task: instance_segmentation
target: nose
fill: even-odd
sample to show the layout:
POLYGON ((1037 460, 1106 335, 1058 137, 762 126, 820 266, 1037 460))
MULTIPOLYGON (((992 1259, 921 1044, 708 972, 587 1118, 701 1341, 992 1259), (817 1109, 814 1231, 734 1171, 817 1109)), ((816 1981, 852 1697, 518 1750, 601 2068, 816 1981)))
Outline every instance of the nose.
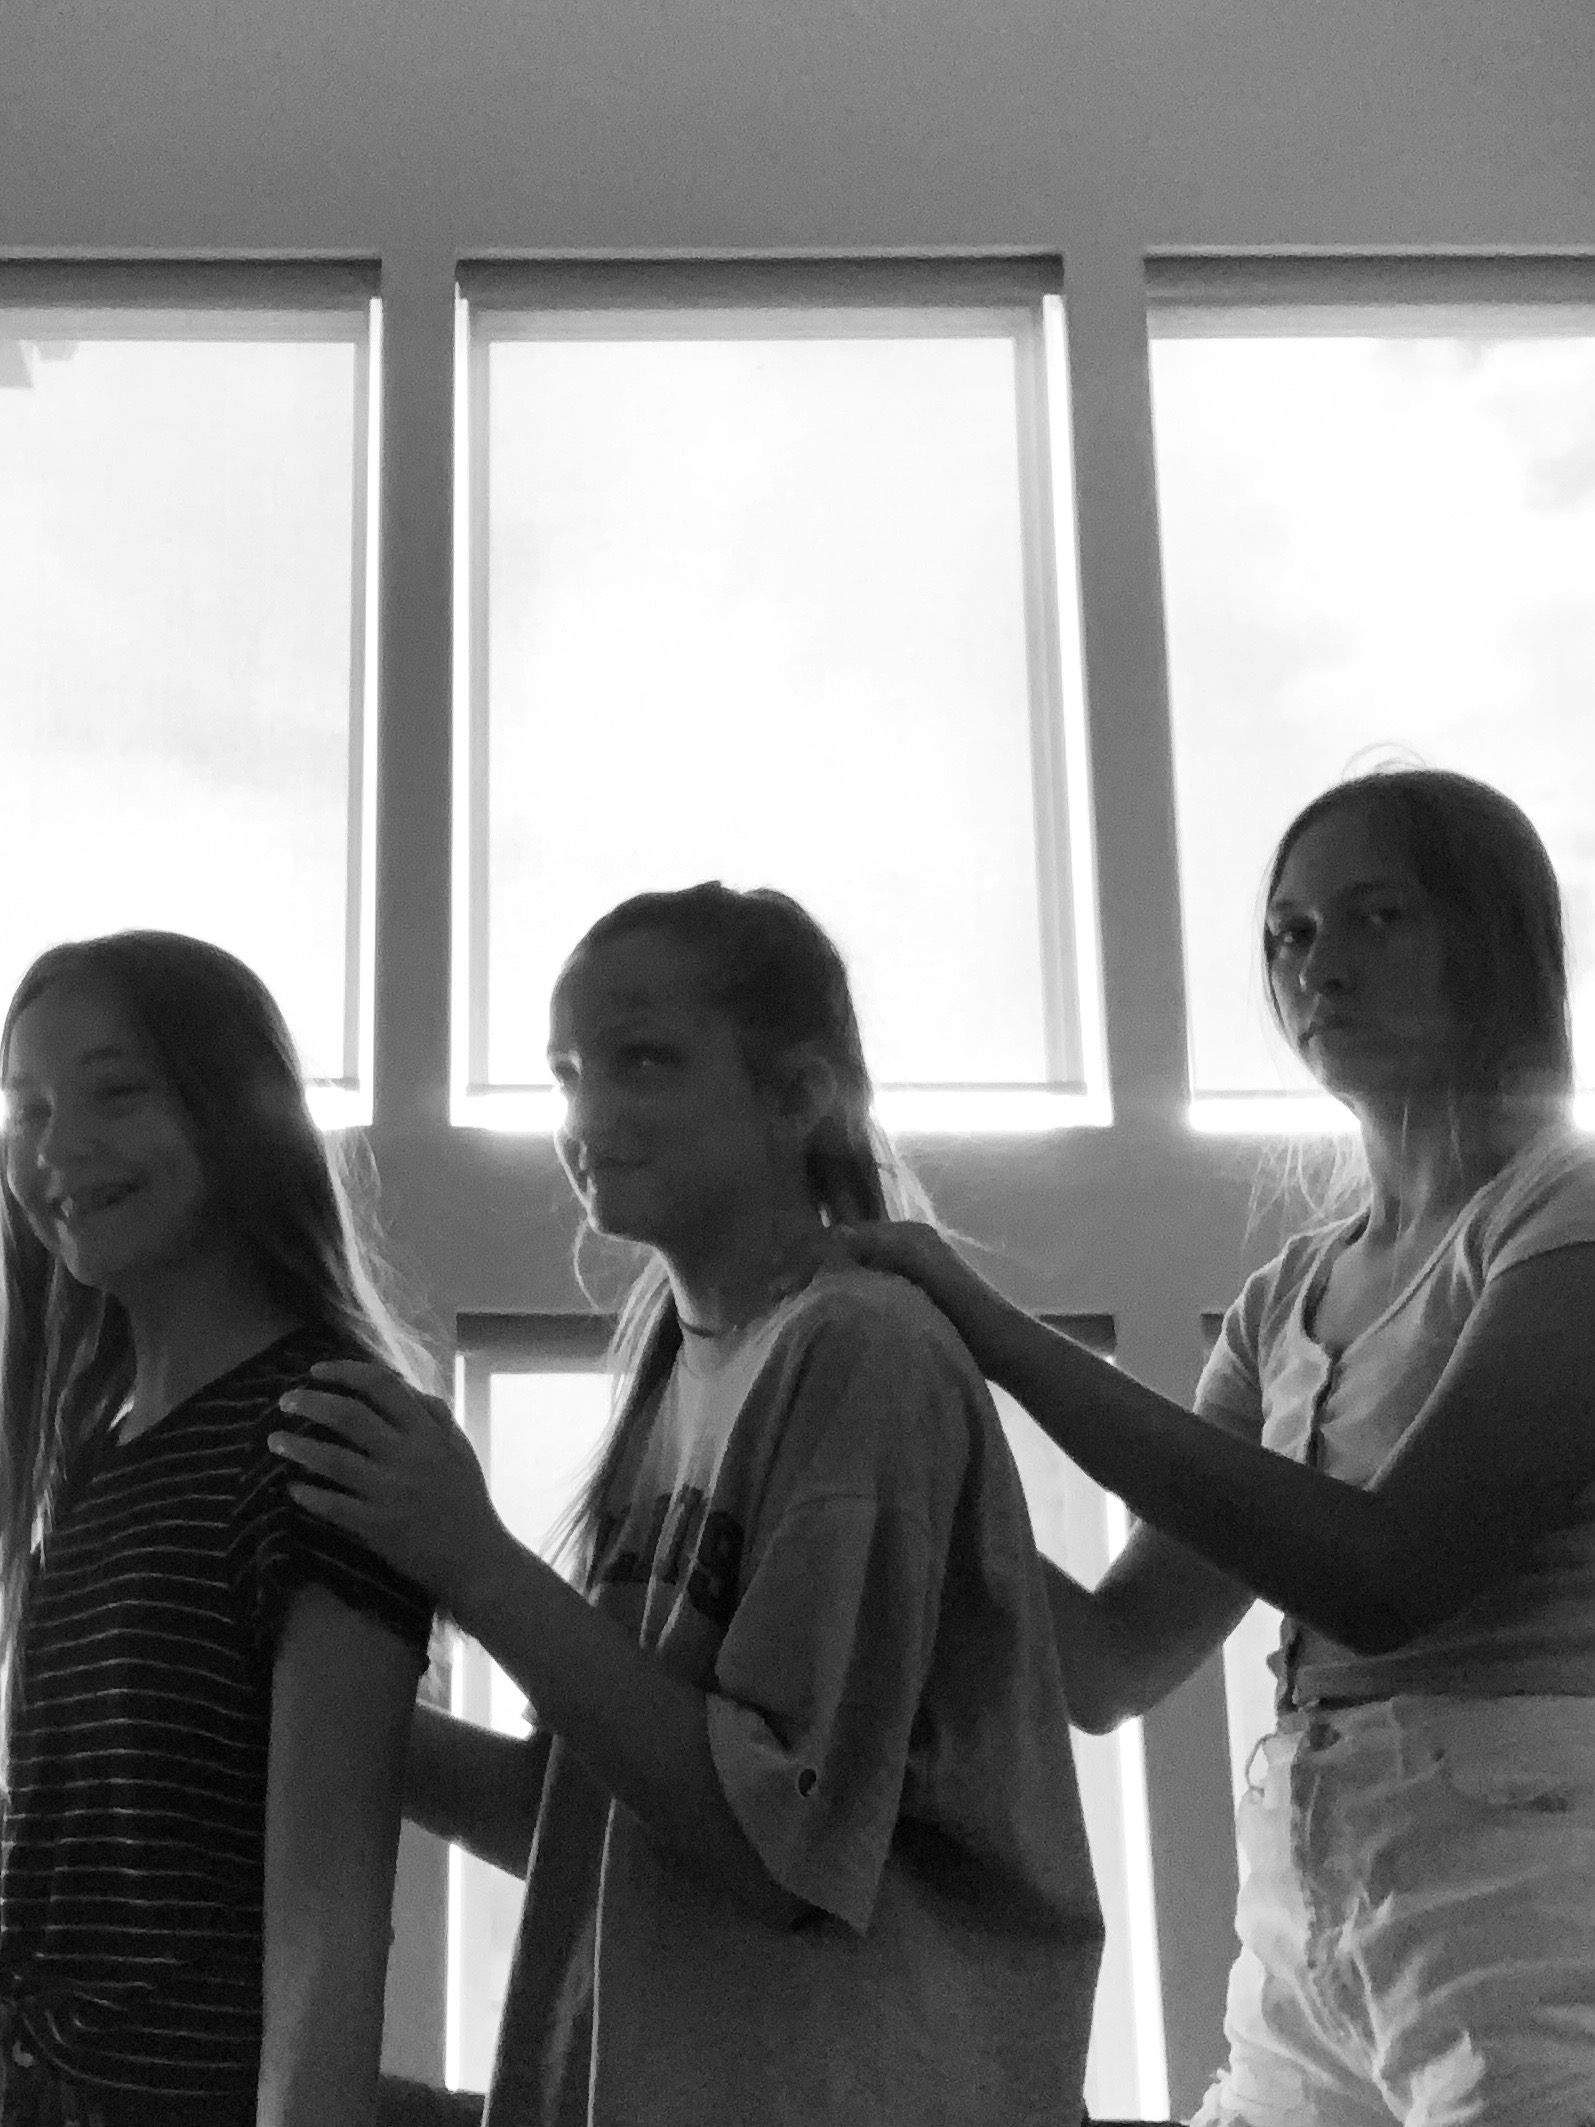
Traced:
POLYGON ((562 1140, 578 1145, 584 1144, 589 1132, 593 1098, 590 1089, 579 1080, 562 1087, 563 1110, 559 1125, 559 1134, 562 1140))
POLYGON ((596 1069, 582 1074, 566 1090, 566 1111, 558 1134, 568 1162, 573 1158, 581 1165, 611 1161, 632 1162, 640 1156, 646 1136, 646 1119, 638 1113, 636 1097, 612 1074, 596 1069))
POLYGON ((54 1105, 34 1134, 34 1163, 39 1170, 52 1169, 58 1172, 71 1165, 73 1161, 95 1151, 95 1139, 88 1117, 74 1102, 64 1101, 54 1105))
POLYGON ((1318 927, 1307 950, 1298 962, 1297 979, 1302 992, 1312 995, 1339 994, 1350 988, 1353 973, 1345 937, 1338 926, 1326 923, 1318 927))
POLYGON ((604 1089, 598 1074, 587 1074, 571 1082, 564 1091, 565 1108, 559 1131, 562 1141, 583 1154, 602 1147, 616 1125, 616 1099, 604 1089))

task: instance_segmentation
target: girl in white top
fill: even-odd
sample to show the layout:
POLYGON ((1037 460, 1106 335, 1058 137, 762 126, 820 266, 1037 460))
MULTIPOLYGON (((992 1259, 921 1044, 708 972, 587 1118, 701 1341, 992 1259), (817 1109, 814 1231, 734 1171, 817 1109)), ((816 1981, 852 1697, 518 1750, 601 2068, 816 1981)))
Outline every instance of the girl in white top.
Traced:
POLYGON ((1050 1576, 1070 1708, 1096 1731, 1152 1706, 1220 1643, 1256 1595, 1280 1607, 1279 1726, 1256 1750, 1241 1810, 1240 1948, 1228 1996, 1229 2059, 1198 2116, 1199 2127, 1389 2127, 1586 2127, 1595 2116, 1595 1150, 1569 1125, 1570 1049, 1560 896, 1545 850, 1520 810, 1487 786, 1441 771, 1402 770, 1351 780, 1323 794, 1286 829, 1270 871, 1262 958, 1276 1021, 1320 1081, 1359 1121, 1367 1178, 1356 1215, 1295 1239, 1232 1305, 1189 1414, 1002 1300, 924 1228, 858 1229, 848 1240, 859 1259, 913 1276, 952 1318, 984 1373, 1014 1392, 1081 1467, 1125 1499, 1143 1524, 1094 1592, 1050 1576))
POLYGON ((418 1579, 524 1688, 537 1726, 522 1743, 423 1712, 414 1731, 407 1809, 417 1820, 528 1876, 488 2109, 490 2127, 694 2127, 709 2119, 858 2127, 1074 2127, 1102 1929, 1085 1845, 1046 1589, 1015 1470, 984 1383, 949 1325, 910 1285, 824 1256, 828 1223, 909 1208, 909 1183, 870 1116, 870 1088, 844 968, 828 938, 789 898, 710 885, 623 903, 591 930, 567 962, 552 999, 551 1068, 569 1100, 559 1151, 590 1226, 648 1251, 620 1329, 617 1422, 577 1513, 582 1593, 510 1538, 448 1413, 359 1366, 317 1370, 377 1406, 314 1391, 292 1403, 345 1436, 347 1449, 285 1439, 283 1452, 348 1492, 295 1495, 418 1579))

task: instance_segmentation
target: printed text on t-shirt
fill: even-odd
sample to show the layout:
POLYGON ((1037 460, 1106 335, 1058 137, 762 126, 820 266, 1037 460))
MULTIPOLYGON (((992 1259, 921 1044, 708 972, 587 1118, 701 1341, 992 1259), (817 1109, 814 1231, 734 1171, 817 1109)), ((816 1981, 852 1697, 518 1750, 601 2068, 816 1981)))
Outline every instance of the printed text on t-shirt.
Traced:
POLYGON ((721 1510, 706 1511, 706 1495, 700 1487, 688 1486, 655 1496, 639 1541, 610 1552, 624 1525, 638 1527, 640 1502, 629 1513, 606 1516, 599 1528, 597 1581, 607 1585, 678 1584, 686 1569, 686 1592, 694 1608, 724 1632, 735 1611, 745 1532, 735 1518, 721 1510))

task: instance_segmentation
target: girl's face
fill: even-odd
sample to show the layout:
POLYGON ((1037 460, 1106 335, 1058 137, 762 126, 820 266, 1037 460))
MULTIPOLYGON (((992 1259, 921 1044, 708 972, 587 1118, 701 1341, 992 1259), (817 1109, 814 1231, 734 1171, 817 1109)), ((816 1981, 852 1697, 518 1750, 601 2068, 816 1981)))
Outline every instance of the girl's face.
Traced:
POLYGON ((1341 1098, 1413 1093, 1445 1082, 1457 1034, 1445 988, 1445 943, 1437 911, 1408 864, 1359 807, 1335 807, 1306 829, 1291 848, 1266 915, 1272 989, 1286 1033, 1318 1081, 1341 1098))
POLYGON ((581 953, 558 983, 552 1000, 549 1060, 568 1107, 556 1141, 564 1169, 592 1225, 604 1234, 651 1244, 668 1256, 712 1249, 716 1235, 734 1234, 747 1214, 770 1201, 790 1174, 771 1107, 749 1078, 730 1018, 704 1000, 695 956, 663 933, 638 931, 581 953))
POLYGON ((37 1238, 85 1286, 120 1295, 190 1257, 203 1242, 207 1189, 188 1118, 135 1026, 112 997, 65 980, 46 989, 17 1016, 5 1060, 5 1180, 37 1238))

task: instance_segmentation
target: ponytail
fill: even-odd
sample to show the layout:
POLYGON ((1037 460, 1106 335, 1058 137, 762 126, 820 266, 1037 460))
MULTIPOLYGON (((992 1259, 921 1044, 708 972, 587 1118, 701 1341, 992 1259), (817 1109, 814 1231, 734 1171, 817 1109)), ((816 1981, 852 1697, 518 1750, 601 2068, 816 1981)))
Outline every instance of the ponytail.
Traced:
MULTIPOLYGON (((706 999, 732 1021, 745 1066, 756 1086, 773 1087, 797 1054, 820 1058, 830 1070, 836 1099, 817 1124, 806 1148, 805 1172, 812 1203, 824 1225, 912 1218, 935 1222, 930 1198, 873 1112, 873 1094, 845 963, 830 936, 796 900, 772 888, 738 892, 714 881, 683 890, 637 896, 612 910, 590 929, 565 963, 568 972, 587 951, 639 930, 657 933, 690 950, 701 969, 706 999)), ((556 1538, 586 1584, 596 1565, 604 1503, 616 1483, 638 1422, 678 1351, 681 1336, 664 1261, 652 1254, 625 1295, 609 1352, 614 1415, 590 1471, 556 1538)))

